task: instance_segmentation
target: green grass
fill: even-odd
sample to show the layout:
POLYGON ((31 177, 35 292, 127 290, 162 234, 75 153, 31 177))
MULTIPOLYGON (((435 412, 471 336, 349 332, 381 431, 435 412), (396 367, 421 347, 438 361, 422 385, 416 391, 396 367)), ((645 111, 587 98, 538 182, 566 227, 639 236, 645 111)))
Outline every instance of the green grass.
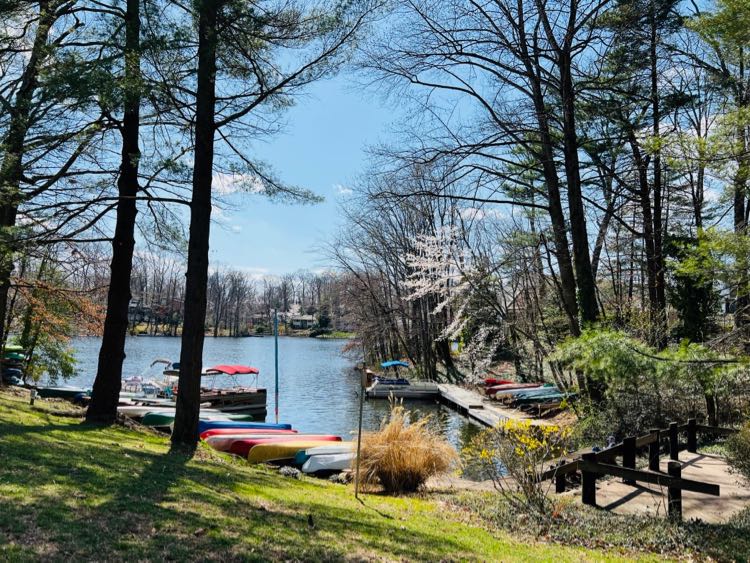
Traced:
POLYGON ((613 553, 518 540, 506 532, 469 523, 436 496, 394 498, 367 494, 360 503, 353 496, 353 488, 307 477, 298 480, 284 477, 269 468, 250 466, 243 461, 200 447, 194 456, 169 452, 169 441, 157 434, 120 427, 100 428, 85 425, 65 407, 64 417, 53 413, 63 404, 39 401, 31 408, 26 397, 0 391, 0 560, 287 560, 517 560, 543 561, 620 560, 624 551, 613 553))

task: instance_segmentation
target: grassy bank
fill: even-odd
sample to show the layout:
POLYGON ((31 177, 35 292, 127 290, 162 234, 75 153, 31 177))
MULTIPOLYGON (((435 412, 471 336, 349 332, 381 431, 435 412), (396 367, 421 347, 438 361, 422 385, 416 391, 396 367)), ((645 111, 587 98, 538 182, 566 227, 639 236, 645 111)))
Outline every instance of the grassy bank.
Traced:
POLYGON ((353 498, 352 488, 310 478, 298 480, 283 477, 271 469, 248 466, 245 462, 201 448, 193 458, 168 452, 168 440, 153 433, 117 427, 100 429, 82 424, 76 416, 56 416, 64 404, 37 402, 37 407, 29 407, 26 397, 0 392, 0 560, 158 560, 167 559, 234 560, 296 559, 301 560, 383 559, 388 560, 548 560, 569 561, 619 559, 603 552, 538 543, 525 543, 504 532, 467 523, 446 508, 446 502, 428 497, 393 498, 368 494, 361 503, 353 498))

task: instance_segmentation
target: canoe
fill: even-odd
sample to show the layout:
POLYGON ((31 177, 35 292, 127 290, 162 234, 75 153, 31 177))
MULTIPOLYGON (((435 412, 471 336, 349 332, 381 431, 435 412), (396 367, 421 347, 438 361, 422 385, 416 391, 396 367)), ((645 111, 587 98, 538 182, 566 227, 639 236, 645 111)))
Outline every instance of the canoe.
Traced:
POLYGON ((280 436, 264 437, 249 439, 237 439, 233 440, 227 451, 240 456, 246 457, 252 448, 261 444, 276 444, 291 441, 298 442, 302 440, 310 441, 333 442, 340 442, 342 437, 333 435, 282 435, 280 436))
POLYGON ((315 447, 328 445, 331 441, 311 440, 290 440, 280 442, 259 444, 253 447, 250 451, 247 458, 250 463, 257 463, 293 459, 298 451, 315 447))
POLYGON ((486 394, 491 395, 495 394, 502 391, 511 390, 525 389, 538 388, 543 385, 540 383, 512 383, 506 384, 497 385, 489 387, 485 390, 486 394))
POLYGON ((291 425, 286 423, 280 424, 253 422, 225 421, 199 421, 199 434, 207 430, 220 428, 249 429, 262 428, 291 429, 291 425))
POLYGON ((301 470, 305 473, 314 473, 328 471, 342 471, 351 468, 355 456, 354 452, 339 453, 311 456, 302 466, 301 470))
POLYGON ((495 397, 500 400, 504 398, 511 398, 516 397, 531 396, 550 393, 559 393, 560 391, 558 388, 552 385, 542 386, 542 387, 522 389, 518 389, 506 391, 501 391, 495 394, 495 397))
MULTIPOLYGON (((149 426, 168 426, 174 422, 175 415, 172 413, 150 412, 142 418, 142 424, 149 426)), ((200 416, 200 420, 211 421, 251 421, 253 416, 247 415, 208 414, 207 414, 201 412, 200 416)))
POLYGON ((512 384, 516 382, 506 379, 489 378, 485 378, 484 383, 486 387, 508 384, 512 384))
POLYGON ((90 389, 67 387, 57 387, 49 386, 47 387, 36 387, 37 395, 42 398, 53 398, 74 399, 77 395, 90 393, 90 389))
POLYGON ((311 457, 315 455, 327 455, 347 453, 353 452, 356 443, 352 441, 344 441, 337 443, 333 443, 329 445, 320 447, 306 449, 298 452, 295 456, 295 465, 302 465, 311 457))
POLYGON ((280 429, 264 428, 258 429, 217 428, 213 429, 207 430, 200 434, 200 439, 206 439, 215 436, 241 436, 245 434, 295 434, 299 431, 292 429, 280 429))
POLYGON ((289 432, 289 434, 270 434, 259 431, 256 434, 247 433, 236 435, 220 435, 207 437, 204 441, 206 444, 219 451, 229 451, 230 448, 233 442, 244 439, 254 439, 269 438, 281 436, 300 436, 289 431, 277 431, 280 432, 289 432))
MULTIPOLYGON (((129 417, 142 417, 150 413, 169 414, 173 416, 175 412, 175 408, 171 407, 166 407, 143 405, 138 405, 136 406, 126 406, 118 407, 118 413, 122 414, 129 417)), ((220 411, 216 409, 202 409, 200 411, 201 415, 205 415, 212 414, 216 415, 220 414, 220 411)))

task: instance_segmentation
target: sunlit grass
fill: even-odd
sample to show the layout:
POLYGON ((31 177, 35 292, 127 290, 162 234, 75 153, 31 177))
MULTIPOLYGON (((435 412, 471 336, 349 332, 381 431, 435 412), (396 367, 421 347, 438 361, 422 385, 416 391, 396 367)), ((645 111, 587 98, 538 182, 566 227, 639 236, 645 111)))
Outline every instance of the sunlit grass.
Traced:
POLYGON ((568 561, 616 559, 594 551, 534 543, 526 544, 502 532, 494 532, 459 521, 440 501, 427 496, 394 498, 367 494, 361 503, 354 498, 352 488, 306 477, 298 480, 281 477, 272 469, 248 465, 244 461, 200 447, 194 457, 169 452, 168 440, 152 433, 116 427, 102 429, 82 424, 80 419, 50 414, 57 406, 37 401, 37 408, 28 407, 27 399, 0 392, 0 560, 161 560, 165 559, 232 560, 296 559, 301 560, 383 559, 388 560, 549 560, 568 561))

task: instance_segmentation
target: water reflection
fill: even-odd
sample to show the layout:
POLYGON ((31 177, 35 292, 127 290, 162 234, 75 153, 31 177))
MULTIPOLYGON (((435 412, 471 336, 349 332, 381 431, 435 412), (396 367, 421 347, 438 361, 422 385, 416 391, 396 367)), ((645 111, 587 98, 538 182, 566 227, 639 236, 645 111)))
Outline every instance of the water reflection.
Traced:
MULTIPOLYGON (((279 402, 280 420, 288 422, 303 432, 322 432, 339 434, 346 437, 356 432, 359 406, 359 374, 351 369, 352 362, 340 353, 345 341, 282 336, 279 340, 279 402)), ((205 340, 204 363, 206 367, 222 363, 251 365, 260 368, 258 384, 268 389, 268 404, 269 420, 274 419, 274 347, 272 338, 209 338, 205 340)), ((432 402, 409 402, 404 405, 415 418, 433 414, 430 424, 443 435, 459 450, 466 446, 471 438, 480 430, 478 426, 451 410, 432 402)), ((155 358, 178 360, 180 339, 168 337, 128 337, 126 343, 125 376, 141 374, 155 358)), ((78 363, 77 375, 68 383, 72 385, 91 386, 94 378, 100 342, 99 338, 76 338, 72 343, 78 363)), ((364 403, 363 426, 364 430, 376 430, 389 410, 389 402, 381 400, 369 400, 364 403)), ((230 379, 218 377, 216 386, 231 385, 230 379)), ((250 380, 240 379, 241 383, 249 384, 250 380)))

